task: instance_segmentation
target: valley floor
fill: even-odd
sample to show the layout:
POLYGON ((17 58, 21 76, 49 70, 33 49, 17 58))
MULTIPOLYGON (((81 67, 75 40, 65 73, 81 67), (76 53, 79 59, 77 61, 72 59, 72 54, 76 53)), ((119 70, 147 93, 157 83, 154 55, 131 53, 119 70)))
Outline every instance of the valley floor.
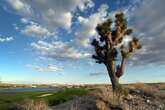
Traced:
POLYGON ((69 88, 64 88, 58 91, 54 92, 53 91, 49 92, 31 92, 9 93, 0 93, 0 110, 165 110, 165 83, 150 84, 136 83, 137 84, 133 84, 123 85, 123 92, 117 94, 113 94, 112 90, 110 85, 88 85, 80 86, 69 88))

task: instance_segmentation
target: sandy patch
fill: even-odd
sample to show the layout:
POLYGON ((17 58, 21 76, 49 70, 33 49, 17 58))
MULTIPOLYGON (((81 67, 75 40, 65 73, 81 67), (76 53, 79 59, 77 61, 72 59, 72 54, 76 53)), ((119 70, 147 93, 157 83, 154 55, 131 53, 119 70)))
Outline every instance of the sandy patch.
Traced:
POLYGON ((53 95, 54 94, 43 94, 39 96, 37 97, 45 97, 53 95))

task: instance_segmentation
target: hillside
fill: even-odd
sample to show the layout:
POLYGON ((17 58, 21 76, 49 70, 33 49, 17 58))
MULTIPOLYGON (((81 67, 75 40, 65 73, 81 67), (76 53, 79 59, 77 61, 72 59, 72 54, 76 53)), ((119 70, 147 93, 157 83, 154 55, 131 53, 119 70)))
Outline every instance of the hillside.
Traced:
POLYGON ((114 97, 112 93, 111 87, 107 85, 103 85, 97 86, 96 87, 92 86, 87 87, 87 88, 92 90, 90 94, 87 96, 79 97, 72 100, 56 106, 51 107, 52 109, 53 110, 165 110, 165 84, 146 84, 138 83, 140 84, 128 85, 124 85, 124 86, 127 90, 128 93, 123 94, 120 99, 114 97))

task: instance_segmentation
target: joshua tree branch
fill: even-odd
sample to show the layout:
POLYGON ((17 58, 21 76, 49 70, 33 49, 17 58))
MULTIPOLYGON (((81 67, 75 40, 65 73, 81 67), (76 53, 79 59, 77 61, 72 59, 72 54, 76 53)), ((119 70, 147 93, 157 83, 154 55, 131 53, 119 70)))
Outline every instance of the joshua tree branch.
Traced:
POLYGON ((104 47, 100 46, 99 42, 95 39, 94 39, 92 43, 92 44, 94 47, 95 51, 95 55, 92 56, 92 59, 93 57, 96 61, 96 63, 105 63, 105 56, 104 51, 104 47))
POLYGON ((121 63, 119 67, 119 64, 116 69, 116 76, 119 78, 123 75, 126 63, 126 58, 122 57, 121 63))

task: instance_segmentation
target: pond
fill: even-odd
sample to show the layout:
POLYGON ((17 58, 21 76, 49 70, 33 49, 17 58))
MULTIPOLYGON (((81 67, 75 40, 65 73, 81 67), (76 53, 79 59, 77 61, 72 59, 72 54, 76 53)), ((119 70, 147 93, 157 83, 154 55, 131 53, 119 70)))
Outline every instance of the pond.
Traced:
POLYGON ((58 88, 0 88, 0 92, 53 92, 58 90, 58 88))

